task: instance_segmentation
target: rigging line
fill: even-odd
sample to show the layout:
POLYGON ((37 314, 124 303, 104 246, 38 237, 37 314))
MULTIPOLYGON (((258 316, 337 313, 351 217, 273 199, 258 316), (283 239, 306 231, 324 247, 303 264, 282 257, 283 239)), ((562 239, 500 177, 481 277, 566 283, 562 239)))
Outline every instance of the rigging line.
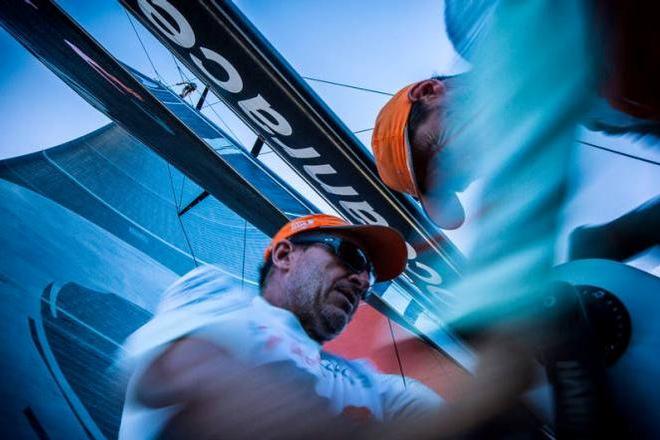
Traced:
POLYGON ((241 292, 243 292, 243 289, 245 277, 245 272, 246 250, 246 240, 247 224, 247 220, 243 219, 244 221, 243 242, 242 268, 241 275, 241 292))
POLYGON ((364 129, 352 132, 355 134, 357 134, 365 132, 371 131, 375 128, 367 128, 369 129, 364 129))
POLYGON ((126 9, 122 7, 135 33, 144 52, 156 75, 160 81, 164 83, 163 79, 156 68, 139 34, 132 20, 130 15, 126 9))
MULTIPOLYGON (((179 207, 183 204, 184 187, 186 180, 187 175, 183 174, 181 183, 179 200, 177 204, 176 200, 176 192, 174 195, 175 200, 175 204, 177 205, 177 213, 178 211, 179 213, 180 209, 179 207)), ((184 82, 185 81, 181 72, 179 68, 179 74, 182 82, 184 82)), ((180 96, 178 97, 186 102, 185 99, 180 96)), ((176 57, 175 59, 173 55, 172 56, 176 64, 176 57)), ((171 89, 173 87, 167 87, 171 89)))
MULTIPOLYGON (((183 204, 184 187, 186 180, 187 175, 183 174, 182 183, 181 181, 180 195, 178 205, 179 207, 183 204)), ((174 62, 180 77, 181 81, 181 82, 185 82, 184 76, 181 68, 180 67, 176 58, 171 51, 170 54, 174 62)), ((190 102, 192 106, 192 99, 190 102)), ((179 209, 177 209, 177 212, 179 212, 179 209)), ((185 98, 181 98, 184 99, 185 101, 185 98)))
POLYGON ((216 105, 221 103, 223 101, 219 100, 217 101, 212 103, 208 103, 204 105, 203 105, 202 109, 204 109, 208 107, 212 107, 216 105))
POLYGON ((660 166, 660 162, 653 161, 653 160, 637 156, 608 148, 594 144, 580 140, 578 142, 584 145, 603 150, 611 153, 616 154, 633 159, 634 159, 655 165, 660 166))
POLYGON ((178 215, 179 209, 176 199, 176 195, 173 181, 171 169, 171 164, 167 161, 167 166, 172 194, 173 199, 175 206, 176 211, 175 212, 176 218, 177 218, 189 250, 190 255, 192 256, 195 267, 199 266, 197 259, 195 255, 190 241, 186 230, 184 226, 182 218, 178 215))
MULTIPOLYGON (((174 86, 184 85, 183 91, 188 83, 194 84, 196 88, 196 83, 188 77, 183 75, 182 71, 179 68, 179 74, 181 81, 178 83, 174 84, 174 86)), ((184 96, 181 94, 176 94, 185 102, 194 107, 194 103, 192 95, 199 92, 195 88, 191 92, 184 96)), ((176 60, 173 56, 173 58, 176 63, 176 60)))
MULTIPOLYGON (((212 112, 215 114, 218 119, 227 129, 233 137, 238 143, 238 137, 231 128, 213 107, 215 105, 223 101, 219 100, 212 104, 204 105, 200 111, 210 106, 212 112)), ((179 69, 179 72, 182 77, 185 76, 185 81, 190 81, 189 77, 183 73, 181 69, 179 69)), ((196 91, 193 93, 202 93, 197 91, 196 91)), ((175 60, 176 64, 176 58, 172 55, 175 60)), ((178 68, 178 62, 177 65, 178 68)))
POLYGON ((304 76, 301 77, 307 80, 324 83, 352 89, 369 92, 389 96, 393 96, 394 94, 373 89, 345 84, 321 79, 304 76))
POLYGON ((406 386, 406 379, 404 374, 402 365, 397 345, 394 334, 392 325, 391 320, 388 316, 387 318, 389 327, 394 347, 396 356, 400 371, 402 379, 404 384, 404 389, 406 386))
POLYGON ((170 52, 170 54, 173 60, 178 71, 180 77, 183 82, 184 80, 184 76, 181 68, 176 58, 172 52, 170 52))
MULTIPOLYGON (((194 83, 188 76, 184 74, 176 58, 172 52, 169 53, 173 60, 179 75, 180 81, 179 83, 165 84, 166 88, 173 89, 174 86, 182 85, 186 83, 194 83)), ((178 96, 189 104, 193 105, 192 98, 188 96, 184 98, 177 94, 178 96), (188 98, 188 100, 185 99, 188 98)), ((196 89, 192 92, 196 94, 196 89)))
POLYGON ((210 107, 211 110, 216 116, 220 121, 228 130, 233 137, 236 142, 239 142, 239 138, 237 136, 231 128, 223 119, 213 107, 210 107))
MULTIPOLYGON (((233 139, 237 141, 238 143, 239 139, 235 133, 219 114, 212 106, 222 102, 223 101, 219 100, 217 101, 211 105, 204 105, 200 111, 208 107, 210 107, 211 110, 222 124, 229 132, 233 137, 233 139)), ((213 92, 212 93, 215 95, 213 92)))
POLYGON ((178 203, 179 208, 181 205, 182 207, 184 191, 184 187, 186 182, 186 175, 184 174, 182 174, 182 178, 180 190, 180 195, 178 203))
POLYGON ((168 172, 171 190, 172 190, 173 199, 177 213, 181 210, 178 203, 177 202, 176 194, 174 190, 174 187, 172 174, 169 162, 166 162, 168 166, 168 172))
POLYGON ((190 253, 193 258, 193 261, 196 267, 200 266, 195 255, 189 238, 186 230, 183 224, 183 221, 181 217, 177 215, 177 218, 179 222, 185 239, 189 249, 190 253))

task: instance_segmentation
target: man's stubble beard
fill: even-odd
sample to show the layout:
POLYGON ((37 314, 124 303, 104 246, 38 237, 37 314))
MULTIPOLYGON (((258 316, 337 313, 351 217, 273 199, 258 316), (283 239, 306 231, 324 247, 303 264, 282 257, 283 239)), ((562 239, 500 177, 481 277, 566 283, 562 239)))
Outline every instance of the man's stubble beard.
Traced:
POLYGON ((305 275, 298 276, 292 280, 290 293, 294 304, 293 311, 297 316, 303 328, 311 338, 321 343, 331 340, 341 332, 347 323, 342 312, 342 317, 337 316, 334 312, 331 316, 328 316, 329 306, 325 304, 326 298, 331 290, 318 291, 325 288, 319 275, 321 271, 320 269, 314 270, 306 269, 305 275), (342 322, 336 322, 339 318, 342 322))

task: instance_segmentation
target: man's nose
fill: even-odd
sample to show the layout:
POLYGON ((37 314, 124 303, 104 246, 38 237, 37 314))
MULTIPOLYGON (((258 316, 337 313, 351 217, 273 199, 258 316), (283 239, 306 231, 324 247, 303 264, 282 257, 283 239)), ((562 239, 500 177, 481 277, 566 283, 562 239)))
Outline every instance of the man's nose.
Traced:
POLYGON ((348 280, 360 290, 363 295, 370 286, 370 276, 368 270, 363 270, 359 272, 353 272, 349 275, 348 280))

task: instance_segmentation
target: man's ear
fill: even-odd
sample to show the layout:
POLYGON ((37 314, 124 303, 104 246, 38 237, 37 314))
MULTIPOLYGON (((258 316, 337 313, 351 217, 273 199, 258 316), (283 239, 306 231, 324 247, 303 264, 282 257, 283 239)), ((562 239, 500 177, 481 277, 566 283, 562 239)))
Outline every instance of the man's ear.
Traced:
POLYGON ((434 98, 441 96, 445 93, 445 87, 444 83, 436 79, 428 79, 419 82, 412 87, 409 92, 409 97, 412 102, 434 98))
POLYGON ((294 247, 290 241, 285 239, 278 242, 273 249, 271 255, 272 261, 274 266, 280 269, 288 269, 291 264, 291 258, 294 247))

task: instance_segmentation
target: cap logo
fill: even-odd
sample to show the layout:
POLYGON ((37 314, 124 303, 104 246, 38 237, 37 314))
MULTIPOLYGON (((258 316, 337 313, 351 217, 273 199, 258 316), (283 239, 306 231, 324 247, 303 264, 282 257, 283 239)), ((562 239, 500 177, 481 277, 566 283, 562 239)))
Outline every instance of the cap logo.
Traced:
POLYGON ((315 220, 311 219, 300 221, 299 221, 292 224, 291 227, 292 232, 298 231, 298 230, 307 228, 308 226, 313 224, 315 220))

